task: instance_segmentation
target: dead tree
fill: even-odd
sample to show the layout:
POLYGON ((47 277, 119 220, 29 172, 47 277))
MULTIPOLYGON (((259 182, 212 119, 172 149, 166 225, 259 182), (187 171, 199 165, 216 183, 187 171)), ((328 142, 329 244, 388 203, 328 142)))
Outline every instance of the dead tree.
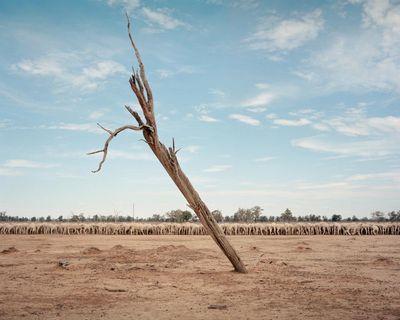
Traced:
POLYGON ((127 14, 127 23, 128 34, 138 65, 138 71, 133 69, 133 73, 129 80, 131 88, 136 96, 143 113, 145 121, 143 121, 141 116, 129 106, 125 106, 129 113, 133 116, 138 125, 126 125, 112 131, 98 124, 100 128, 107 132, 109 136, 104 145, 103 149, 89 153, 90 154, 102 153, 103 155, 97 170, 93 171, 95 173, 100 171, 106 159, 110 142, 115 137, 121 132, 127 130, 142 131, 143 136, 145 141, 167 172, 187 201, 189 207, 193 209, 203 225, 234 267, 235 271, 243 273, 247 272, 246 268, 235 250, 229 242, 208 208, 183 172, 179 164, 177 157, 178 150, 173 139, 172 146, 168 148, 158 140, 157 125, 154 113, 154 103, 152 91, 146 77, 145 70, 139 51, 133 39, 130 27, 130 21, 127 14))

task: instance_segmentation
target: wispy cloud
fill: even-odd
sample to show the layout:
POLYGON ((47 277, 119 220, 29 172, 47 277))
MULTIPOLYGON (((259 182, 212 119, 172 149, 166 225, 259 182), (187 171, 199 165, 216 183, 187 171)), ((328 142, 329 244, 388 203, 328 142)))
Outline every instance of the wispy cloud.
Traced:
POLYGON ((77 131, 83 131, 93 133, 101 133, 102 131, 100 128, 93 123, 59 123, 61 124, 46 126, 42 126, 39 128, 50 129, 60 130, 77 131))
POLYGON ((344 115, 322 120, 321 125, 328 126, 332 130, 334 130, 338 133, 348 136, 360 136, 383 135, 396 135, 400 133, 400 117, 391 116, 381 117, 368 117, 363 114, 352 115, 351 112, 348 112, 344 115))
POLYGON ((258 126, 260 125, 260 121, 256 119, 249 116, 244 115, 240 114, 230 114, 229 117, 231 119, 238 120, 236 121, 242 122, 246 124, 254 126, 258 126))
POLYGON ((302 118, 297 120, 283 119, 274 119, 273 122, 275 125, 286 126, 292 126, 294 127, 303 126, 311 124, 311 123, 312 122, 305 118, 302 118))
POLYGON ((11 67, 15 70, 20 70, 27 73, 34 75, 48 76, 63 77, 63 70, 61 66, 58 62, 45 59, 41 59, 34 61, 27 59, 25 59, 16 64, 11 67))
POLYGON ((337 141, 331 137, 323 136, 312 136, 314 137, 309 137, 291 140, 293 146, 304 148, 312 151, 330 153, 343 156, 368 158, 385 157, 397 155, 400 155, 400 148, 396 139, 375 139, 351 141, 337 141))
POLYGON ((83 66, 81 60, 74 55, 67 56, 63 54, 53 54, 44 58, 35 60, 25 59, 11 66, 12 70, 18 72, 22 75, 30 74, 36 76, 44 76, 53 78, 57 81, 59 85, 65 85, 68 87, 73 87, 83 91, 92 91, 97 89, 101 83, 109 78, 118 74, 129 74, 125 67, 117 62, 110 60, 104 61, 100 61, 89 66, 83 66), (76 62, 81 64, 81 68, 75 66, 76 62), (72 60, 68 61, 68 56, 72 60))
POLYGON ((270 156, 267 156, 263 157, 257 158, 253 161, 258 162, 267 162, 275 159, 275 157, 270 156))
POLYGON ((60 166, 56 164, 43 163, 35 162, 30 160, 22 159, 10 159, 12 160, 7 160, 3 165, 3 167, 8 168, 22 168, 41 169, 45 169, 52 168, 60 166))
POLYGON ((327 47, 312 54, 307 64, 298 70, 298 75, 308 77, 310 81, 318 83, 327 91, 368 91, 372 90, 379 91, 400 91, 400 62, 399 58, 400 52, 400 40, 398 36, 400 28, 400 4, 393 1, 367 0, 352 0, 348 2, 362 8, 362 18, 360 30, 346 34, 338 34, 327 47))
POLYGON ((324 23, 321 10, 318 9, 313 11, 295 19, 279 19, 276 17, 266 17, 259 23, 255 32, 245 40, 249 43, 249 48, 255 50, 264 50, 270 53, 290 51, 303 45, 309 41, 316 38, 323 27, 324 23))
POLYGON ((222 172, 232 168, 232 165, 213 165, 203 171, 205 172, 222 172))
MULTIPOLYGON (((210 115, 210 106, 205 104, 203 104, 201 105, 195 106, 194 108, 197 114, 197 119, 204 122, 220 122, 220 120, 210 115)), ((188 118, 193 117, 191 116, 188 118)), ((190 114, 189 115, 193 115, 191 114, 190 114)))
POLYGON ((203 114, 204 115, 201 115, 197 118, 201 121, 206 122, 217 122, 221 121, 211 116, 203 114))
POLYGON ((190 25, 172 16, 172 10, 168 9, 163 9, 159 8, 154 10, 146 7, 143 7, 141 11, 143 16, 145 17, 148 24, 152 27, 162 30, 172 30, 181 27, 190 28, 190 25))
POLYGON ((261 113, 267 110, 267 108, 261 107, 255 107, 253 108, 249 108, 246 110, 254 113, 261 113))
POLYGON ((222 91, 224 90, 216 89, 210 89, 209 92, 211 94, 217 96, 221 98, 224 98, 226 96, 226 92, 222 91))
POLYGON ((399 183, 400 181, 400 171, 396 170, 392 170, 394 171, 383 172, 371 173, 358 174, 352 175, 351 176, 347 178, 347 180, 352 181, 357 181, 378 180, 391 180, 399 183))
POLYGON ((269 104, 275 99, 275 95, 271 93, 267 92, 263 92, 256 95, 256 96, 247 100, 243 102, 243 106, 248 107, 254 108, 255 107, 263 107, 269 104))

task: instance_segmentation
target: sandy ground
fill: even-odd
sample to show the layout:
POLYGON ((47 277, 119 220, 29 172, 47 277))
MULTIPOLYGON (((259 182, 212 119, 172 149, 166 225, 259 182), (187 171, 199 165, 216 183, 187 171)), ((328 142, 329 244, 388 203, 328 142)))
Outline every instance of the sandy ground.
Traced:
POLYGON ((0 319, 396 319, 400 319, 400 236, 368 236, 358 237, 336 236, 230 237, 251 273, 245 275, 232 272, 228 261, 208 237, 193 236, 22 236, 7 235, 0 237, 0 319), (219 305, 220 309, 209 309, 209 305, 219 305))

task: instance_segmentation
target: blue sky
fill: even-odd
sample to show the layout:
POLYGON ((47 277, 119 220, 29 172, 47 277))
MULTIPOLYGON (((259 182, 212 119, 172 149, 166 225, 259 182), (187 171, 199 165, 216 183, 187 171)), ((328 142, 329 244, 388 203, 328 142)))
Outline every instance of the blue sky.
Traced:
POLYGON ((155 97, 155 107, 161 141, 170 145, 173 136, 182 151, 178 154, 183 168, 209 207, 230 215, 239 207, 262 206, 266 215, 278 215, 288 206, 296 215, 340 213, 344 216, 366 216, 375 210, 398 210, 400 206, 400 111, 400 5, 398 1, 371 0, 307 1, 207 0, 179 1, 99 0, 77 1, 0 1, 0 208, 12 215, 68 216, 73 213, 100 214, 131 214, 134 202, 137 215, 147 216, 186 206, 186 202, 141 139, 140 133, 125 132, 112 141, 109 156, 101 173, 92 174, 100 158, 85 153, 101 148, 107 135, 96 127, 96 121, 110 129, 134 122, 124 108, 125 104, 138 107, 128 83, 131 66, 136 66, 127 36, 124 10, 128 11, 132 19, 134 36, 141 52, 155 97))

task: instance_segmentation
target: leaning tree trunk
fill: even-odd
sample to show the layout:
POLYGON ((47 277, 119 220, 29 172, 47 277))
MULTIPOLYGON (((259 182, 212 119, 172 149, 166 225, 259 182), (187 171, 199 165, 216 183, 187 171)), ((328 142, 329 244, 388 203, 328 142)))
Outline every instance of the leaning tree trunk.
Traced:
POLYGON ((103 157, 99 164, 98 169, 92 172, 97 172, 101 170, 102 166, 106 159, 109 144, 114 137, 121 132, 128 129, 137 131, 141 130, 144 136, 144 140, 149 146, 187 201, 189 206, 193 209, 196 214, 205 228, 230 261, 234 267, 235 271, 243 273, 247 272, 246 268, 235 250, 229 242, 208 208, 181 169, 176 155, 179 150, 175 150, 175 143, 173 139, 173 146, 167 149, 159 140, 157 130, 157 126, 154 114, 154 104, 152 92, 146 77, 143 63, 139 52, 133 40, 130 29, 130 21, 127 15, 128 25, 128 32, 129 38, 139 65, 139 70, 133 73, 129 81, 131 87, 141 107, 146 122, 145 124, 140 115, 129 106, 125 106, 138 123, 138 126, 126 125, 112 131, 103 127, 99 124, 102 129, 109 133, 109 137, 106 141, 103 149, 88 154, 103 153, 103 157))
POLYGON ((168 150, 162 143, 158 142, 157 146, 153 147, 150 145, 153 152, 168 173, 187 201, 190 208, 192 208, 205 228, 233 265, 236 271, 243 273, 247 272, 246 268, 238 255, 228 240, 208 208, 181 169, 176 156, 176 152, 174 147, 168 150))

